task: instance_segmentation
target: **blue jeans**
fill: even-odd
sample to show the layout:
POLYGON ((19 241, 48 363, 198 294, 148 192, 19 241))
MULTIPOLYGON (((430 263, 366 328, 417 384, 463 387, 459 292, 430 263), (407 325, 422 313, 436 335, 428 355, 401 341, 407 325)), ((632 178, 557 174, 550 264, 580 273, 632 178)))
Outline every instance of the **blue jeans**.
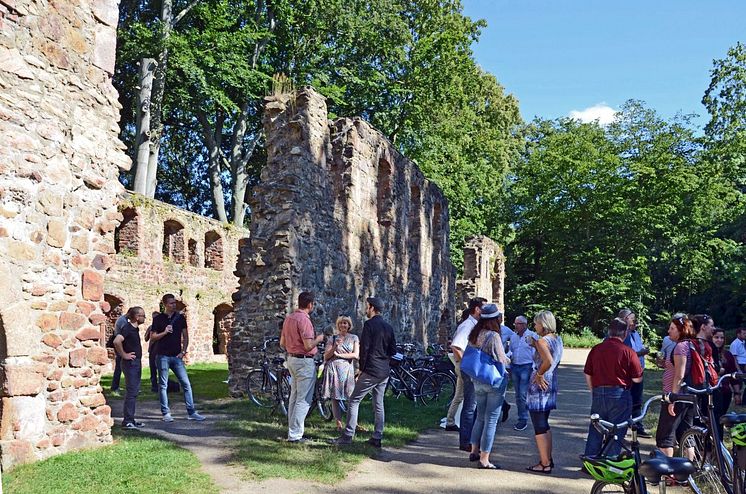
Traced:
POLYGON ((173 371, 183 390, 187 413, 192 416, 195 410, 191 385, 182 359, 175 356, 158 355, 157 357, 159 384, 159 396, 162 415, 170 413, 167 391, 169 370, 173 371))
POLYGON ((140 389, 141 381, 141 372, 142 366, 140 357, 134 360, 121 360, 121 364, 125 377, 126 394, 123 404, 123 418, 122 425, 127 425, 125 424, 135 422, 136 399, 140 389))
MULTIPOLYGON (((604 420, 614 423, 619 423, 630 418, 632 407, 632 402, 630 391, 619 387, 595 387, 592 392, 592 399, 591 414, 597 414, 604 420)), ((601 450, 603 440, 603 436, 590 423, 585 449, 585 455, 598 455, 601 450)), ((606 451, 606 454, 611 455, 619 454, 621 450, 621 443, 626 433, 626 427, 617 431, 617 436, 618 440, 613 442, 606 451)))
POLYGON ((526 401, 527 392, 530 382, 530 378, 532 371, 532 364, 528 364, 512 365, 511 368, 512 379, 514 387, 516 404, 517 405, 518 421, 521 422, 527 422, 529 417, 526 401))
POLYGON ((122 359, 118 352, 115 356, 115 364, 114 373, 112 378, 111 391, 118 391, 120 387, 120 384, 122 372, 122 359))
POLYGON ((463 381, 463 404, 460 418, 459 445, 462 447, 468 447, 470 443, 473 425, 474 425, 476 409, 476 400, 474 383, 468 375, 462 372, 461 374, 463 381))
POLYGON ((498 425, 508 380, 504 379, 499 387, 495 388, 489 385, 476 382, 474 384, 476 400, 477 416, 473 426, 470 443, 479 445, 479 451, 483 453, 489 453, 492 449, 497 425, 498 425))

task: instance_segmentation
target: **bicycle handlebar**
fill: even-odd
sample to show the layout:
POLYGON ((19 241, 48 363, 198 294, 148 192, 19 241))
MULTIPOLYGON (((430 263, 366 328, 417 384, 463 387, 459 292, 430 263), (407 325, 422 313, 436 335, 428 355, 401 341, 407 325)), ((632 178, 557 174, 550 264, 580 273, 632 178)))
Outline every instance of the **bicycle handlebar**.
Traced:
POLYGON ((650 405, 653 401, 664 399, 662 395, 655 395, 647 400, 643 406, 641 413, 638 417, 629 418, 628 420, 618 424, 614 424, 604 420, 597 414, 591 414, 590 419, 596 429, 603 434, 604 434, 612 430, 630 426, 633 424, 641 422, 647 413, 650 405))
POLYGON ((666 393, 663 397, 663 401, 668 404, 677 402, 681 402, 693 404, 697 402, 697 398, 695 395, 686 393, 672 393, 666 393))
POLYGON ((724 381, 729 378, 736 380, 746 379, 746 373, 736 372, 731 373, 723 375, 718 380, 717 384, 714 386, 708 386, 703 389, 699 389, 693 388, 687 385, 682 386, 682 390, 686 390, 686 393, 691 393, 697 395, 711 394, 715 390, 721 387, 724 381))

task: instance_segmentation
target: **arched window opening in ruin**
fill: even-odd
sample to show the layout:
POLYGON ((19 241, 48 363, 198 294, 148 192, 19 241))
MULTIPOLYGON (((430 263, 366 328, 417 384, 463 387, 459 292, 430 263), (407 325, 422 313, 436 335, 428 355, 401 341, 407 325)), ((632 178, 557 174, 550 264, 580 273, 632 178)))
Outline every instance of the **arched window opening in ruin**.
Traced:
POLYGON ((392 166, 386 159, 380 158, 378 165, 377 188, 377 205, 378 221, 381 226, 389 226, 392 221, 391 215, 392 203, 392 166))
POLYGON ((105 328, 104 341, 108 341, 108 339, 114 331, 116 320, 125 312, 124 301, 119 297, 109 294, 104 294, 104 313, 106 317, 105 328))
POLYGON ((188 239, 188 245, 189 265, 196 267, 200 267, 199 257, 197 245, 197 241, 193 239, 188 239))
POLYGON ((162 252, 165 259, 169 259, 177 263, 185 263, 185 248, 184 227, 178 222, 174 220, 167 220, 164 224, 164 234, 162 252))
POLYGON ((235 318, 235 314, 231 305, 227 304, 221 304, 213 310, 214 317, 213 336, 213 353, 216 355, 223 355, 227 354, 227 350, 235 318))
POLYGON ((223 251, 222 238, 216 231, 210 231, 205 234, 205 267, 217 270, 223 270, 223 258, 224 254, 223 251))
POLYGON ((122 211, 123 219, 119 227, 115 229, 114 243, 116 253, 136 255, 138 252, 139 243, 138 230, 138 216, 137 211, 133 208, 127 208, 122 211))

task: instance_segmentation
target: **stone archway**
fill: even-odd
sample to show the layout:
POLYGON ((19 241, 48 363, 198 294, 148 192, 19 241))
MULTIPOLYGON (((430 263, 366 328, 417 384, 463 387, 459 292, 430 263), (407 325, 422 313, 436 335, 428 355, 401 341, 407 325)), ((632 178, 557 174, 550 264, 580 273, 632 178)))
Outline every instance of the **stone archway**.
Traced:
POLYGON ((217 306, 213 311, 214 316, 213 335, 213 354, 218 355, 223 355, 227 354, 228 346, 235 319, 234 306, 224 303, 217 306))
POLYGON ((108 339, 114 331, 116 321, 124 312, 124 300, 117 296, 109 294, 104 294, 104 298, 105 302, 104 309, 109 308, 103 312, 106 317, 105 324, 105 330, 104 341, 108 341, 108 339))

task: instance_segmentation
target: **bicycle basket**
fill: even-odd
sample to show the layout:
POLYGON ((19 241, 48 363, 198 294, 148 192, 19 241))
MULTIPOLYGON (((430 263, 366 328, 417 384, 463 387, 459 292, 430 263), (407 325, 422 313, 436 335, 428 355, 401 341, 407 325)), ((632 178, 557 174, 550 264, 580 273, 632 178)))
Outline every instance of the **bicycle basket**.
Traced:
POLYGON ((583 465, 588 473, 596 480, 617 484, 622 484, 631 480, 634 474, 635 461, 633 457, 627 454, 609 457, 582 456, 583 465))
POLYGON ((390 357, 389 363, 391 367, 396 367, 400 366, 404 358, 403 354, 397 352, 397 353, 390 357))
POLYGON ((734 426, 730 429, 730 433, 733 444, 737 446, 746 446, 746 423, 739 423, 734 426))

